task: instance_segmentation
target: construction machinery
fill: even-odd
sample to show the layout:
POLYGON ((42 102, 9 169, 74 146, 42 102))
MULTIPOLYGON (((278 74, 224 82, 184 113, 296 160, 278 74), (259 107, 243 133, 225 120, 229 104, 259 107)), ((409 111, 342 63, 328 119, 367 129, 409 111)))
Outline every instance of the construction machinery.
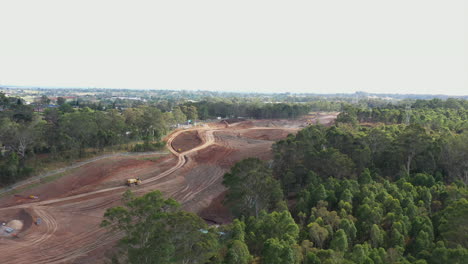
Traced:
POLYGON ((132 184, 137 185, 141 184, 143 182, 139 179, 141 178, 130 178, 132 179, 127 179, 126 183, 128 186, 132 186, 132 184))

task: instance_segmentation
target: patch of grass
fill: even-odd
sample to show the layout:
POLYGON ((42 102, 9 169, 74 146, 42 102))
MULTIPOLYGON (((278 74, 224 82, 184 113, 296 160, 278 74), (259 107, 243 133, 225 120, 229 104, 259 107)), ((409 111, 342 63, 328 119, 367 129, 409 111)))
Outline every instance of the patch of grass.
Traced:
POLYGON ((31 189, 40 185, 41 183, 39 182, 35 182, 37 183, 33 183, 26 186, 21 187, 21 188, 14 189, 11 191, 3 194, 0 196, 5 196, 17 194, 17 193, 31 189))
MULTIPOLYGON (((109 154, 115 154, 129 152, 135 152, 136 149, 140 148, 144 149, 149 148, 145 151, 159 151, 167 153, 170 153, 166 147, 166 142, 162 141, 157 143, 145 144, 145 142, 141 140, 137 140, 128 142, 113 146, 109 146, 104 149, 89 148, 85 149, 83 157, 77 157, 77 154, 70 153, 66 151, 54 154, 48 153, 44 153, 33 156, 26 160, 26 166, 32 169, 34 175, 43 174, 47 172, 70 166, 78 162, 109 154)), ((50 182, 63 176, 63 173, 59 173, 38 180, 33 183, 26 185, 2 194, 0 194, 0 197, 17 193, 29 189, 33 188, 41 184, 50 182)), ((160 157, 152 157, 140 158, 152 161, 157 161, 160 157)), ((162 137, 164 138, 171 134, 172 130, 162 137)), ((24 177, 19 180, 26 180, 30 177, 24 177)), ((70 173, 69 169, 66 173, 70 173)), ((3 186, 3 187, 7 188, 9 186, 3 186)))
POLYGON ((65 172, 63 172, 48 176, 41 179, 40 178, 40 183, 48 183, 60 178, 70 173, 76 169, 70 169, 65 172))
POLYGON ((145 160, 155 162, 164 156, 165 155, 160 155, 162 156, 150 157, 144 157, 136 158, 139 160, 145 160))
POLYGON ((16 194, 20 192, 28 190, 38 186, 42 183, 39 182, 35 182, 28 185, 24 186, 20 188, 17 188, 5 193, 1 194, 0 193, 0 197, 3 197, 16 194))
POLYGON ((39 179, 36 181, 30 184, 16 188, 10 191, 0 195, 0 197, 17 194, 18 193, 32 189, 41 185, 44 184, 51 182, 60 178, 74 171, 76 169, 71 169, 64 172, 63 172, 55 174, 39 179))

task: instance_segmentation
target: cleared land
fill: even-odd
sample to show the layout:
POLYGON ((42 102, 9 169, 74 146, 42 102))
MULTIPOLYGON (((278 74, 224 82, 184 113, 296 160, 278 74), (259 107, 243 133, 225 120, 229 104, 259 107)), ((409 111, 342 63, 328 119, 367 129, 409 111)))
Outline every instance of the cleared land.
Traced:
POLYGON ((198 134, 198 130, 191 130, 193 131, 188 131, 181 134, 172 141, 172 149, 173 149, 180 153, 194 148, 195 147, 203 143, 202 142, 202 141, 198 134))
POLYGON ((336 117, 336 113, 309 116, 298 120, 250 120, 246 121, 213 123, 206 126, 185 130, 176 131, 167 138, 170 154, 157 154, 133 156, 119 156, 100 159, 73 169, 58 179, 0 199, 0 221, 13 225, 18 228, 10 233, 0 229, 0 254, 3 263, 48 263, 102 263, 108 249, 114 245, 121 234, 110 234, 99 227, 104 211, 110 207, 119 205, 122 193, 130 188, 139 195, 154 190, 161 190, 166 196, 174 198, 183 204, 184 209, 197 213, 210 223, 225 223, 230 221, 230 214, 221 204, 225 191, 221 183, 223 174, 236 162, 248 157, 258 157, 265 160, 272 159, 271 146, 275 140, 281 139, 307 125, 313 123, 331 124, 336 117), (144 183, 137 187, 128 187, 124 185, 126 178, 140 177, 144 183))

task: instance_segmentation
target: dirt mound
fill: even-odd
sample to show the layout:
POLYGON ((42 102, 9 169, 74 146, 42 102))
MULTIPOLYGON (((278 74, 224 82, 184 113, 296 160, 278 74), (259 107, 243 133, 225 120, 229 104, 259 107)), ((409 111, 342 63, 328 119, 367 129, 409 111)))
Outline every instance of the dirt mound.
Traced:
POLYGON ((198 146, 203 143, 199 136, 197 131, 188 131, 183 133, 182 133, 175 138, 172 142, 172 146, 178 153, 183 152, 189 150, 198 146))
POLYGON ((15 219, 10 221, 5 225, 8 227, 10 227, 14 229, 19 231, 20 230, 23 228, 23 222, 21 220, 17 220, 15 219))
POLYGON ((7 223, 6 226, 10 227, 16 230, 26 231, 32 224, 33 223, 33 219, 29 212, 28 212, 24 209, 19 209, 21 210, 15 209, 17 210, 12 210, 2 211, 1 216, 0 222, 3 223, 7 223))

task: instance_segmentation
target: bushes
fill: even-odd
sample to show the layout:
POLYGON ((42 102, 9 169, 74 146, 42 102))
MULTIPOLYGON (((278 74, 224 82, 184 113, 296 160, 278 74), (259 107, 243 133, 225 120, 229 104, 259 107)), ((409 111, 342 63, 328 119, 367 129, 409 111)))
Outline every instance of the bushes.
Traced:
POLYGON ((151 151, 155 151, 163 149, 166 144, 166 142, 164 141, 162 141, 154 143, 145 141, 143 144, 137 144, 132 147, 131 151, 134 152, 142 152, 151 151))

